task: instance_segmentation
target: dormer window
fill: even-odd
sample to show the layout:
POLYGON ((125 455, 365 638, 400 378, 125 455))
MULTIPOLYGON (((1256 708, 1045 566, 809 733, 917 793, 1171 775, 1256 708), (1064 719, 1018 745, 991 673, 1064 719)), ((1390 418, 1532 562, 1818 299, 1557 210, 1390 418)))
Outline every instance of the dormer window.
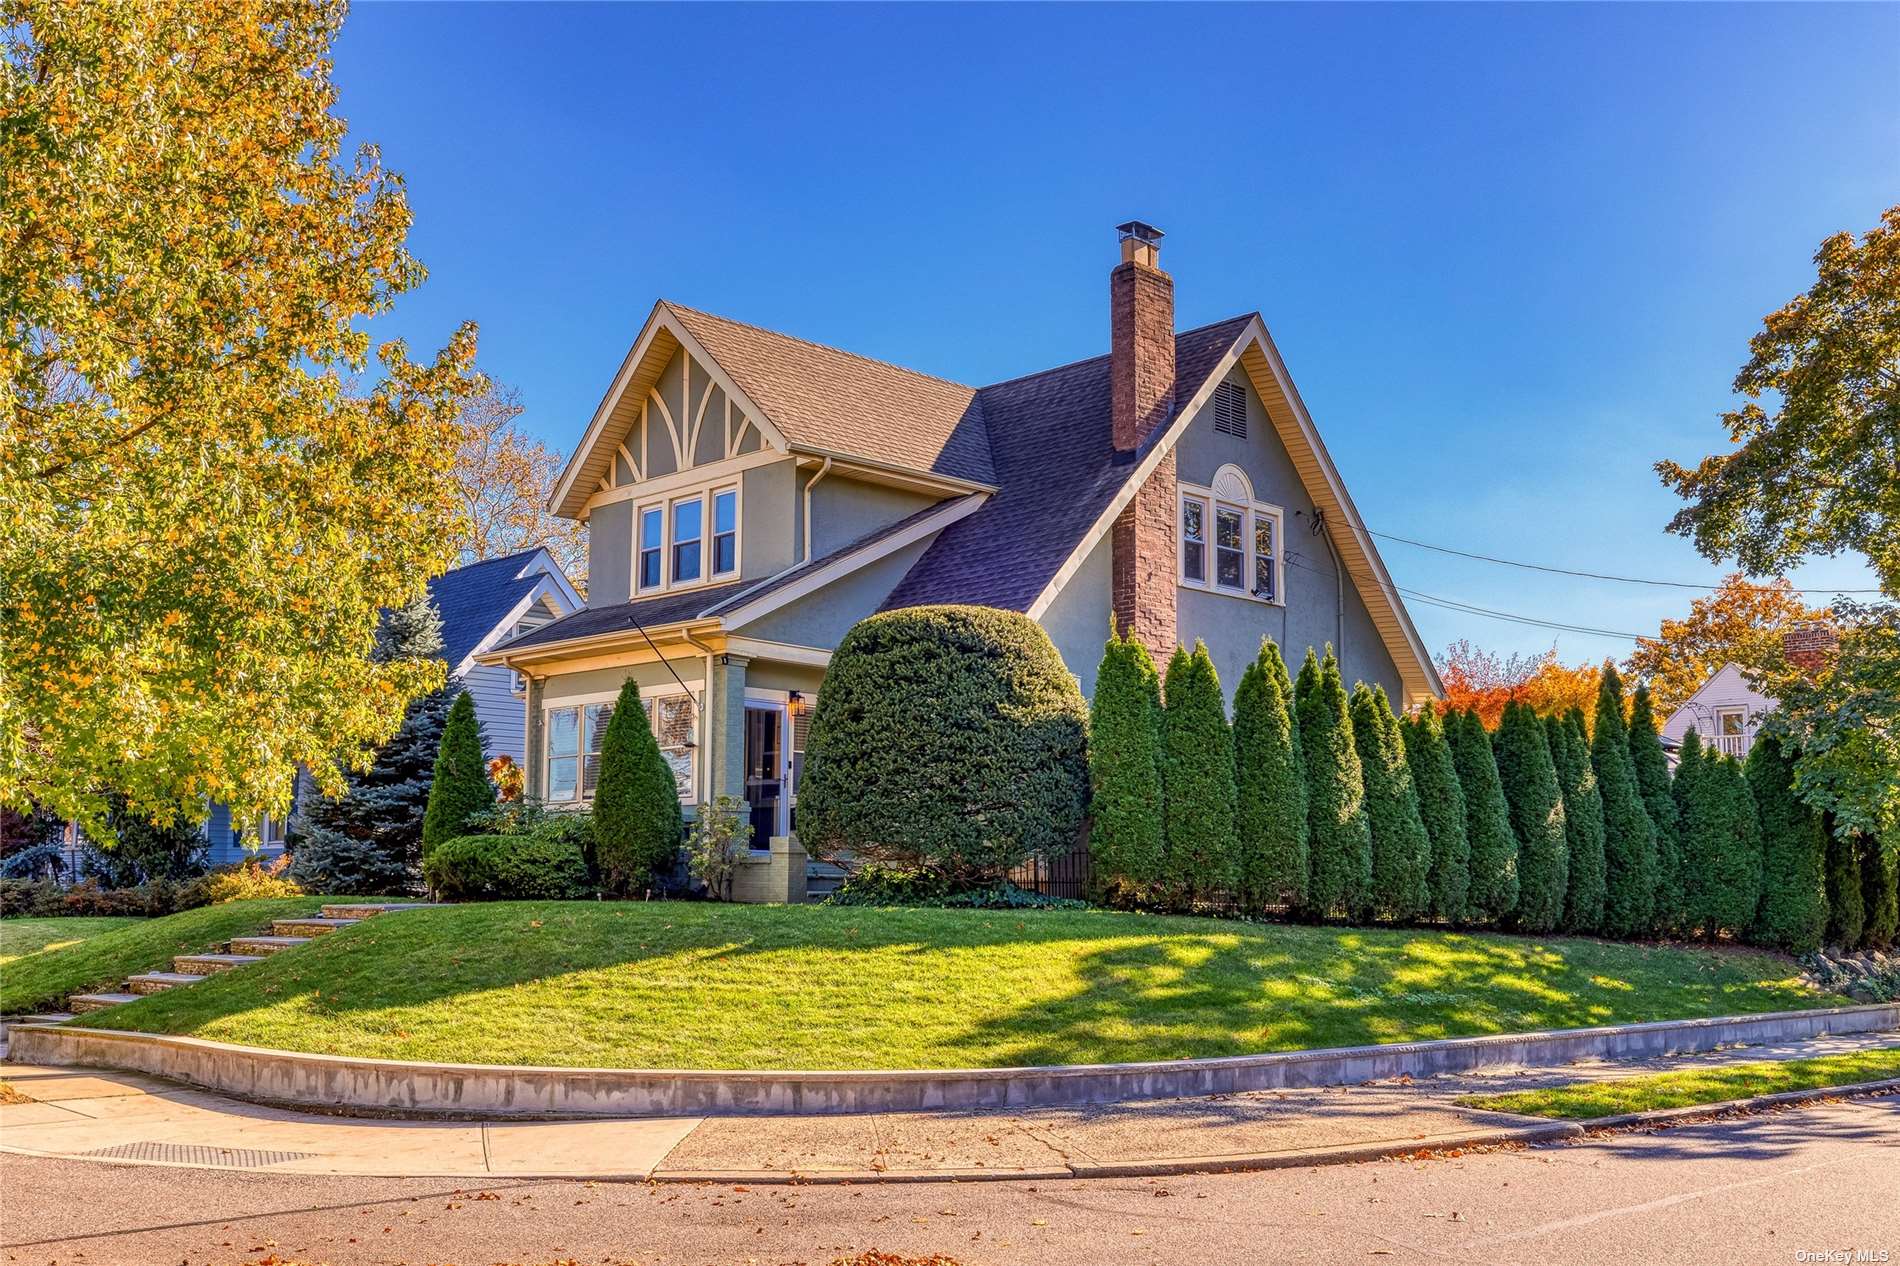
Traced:
POLYGON ((641 595, 737 578, 740 569, 739 486, 732 485, 703 489, 640 506, 636 514, 637 547, 634 553, 634 591, 641 595))
POLYGON ((1180 556, 1179 581, 1181 585, 1269 603, 1280 603, 1283 586, 1279 542, 1283 527, 1283 510, 1254 499, 1250 481, 1236 465, 1223 466, 1210 487, 1180 484, 1180 556), (1212 567, 1209 571, 1209 523, 1212 531, 1212 567))

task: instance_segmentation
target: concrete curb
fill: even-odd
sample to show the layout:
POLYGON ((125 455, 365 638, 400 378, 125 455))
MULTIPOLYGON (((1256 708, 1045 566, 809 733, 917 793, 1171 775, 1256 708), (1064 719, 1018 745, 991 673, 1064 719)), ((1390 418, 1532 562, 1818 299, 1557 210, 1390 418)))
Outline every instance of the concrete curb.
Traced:
POLYGON ((1874 1081, 1783 1092, 1711 1104, 1687 1105, 1680 1107, 1614 1115, 1576 1122, 1586 1131, 1620 1130, 1645 1126, 1683 1123, 1716 1117, 1735 1111, 1750 1111, 1781 1106, 1793 1106, 1824 1099, 1873 1096, 1900 1091, 1900 1077, 1874 1081))
POLYGON ((1354 1084, 1403 1076, 1420 1077, 1497 1065, 1552 1066, 1587 1058, 1612 1059, 1702 1052, 1721 1046, 1900 1028, 1900 1002, 1851 1007, 1231 1057, 1127 1064, 960 1070, 792 1071, 619 1070, 436 1064, 285 1052, 174 1036, 57 1025, 18 1025, 9 1032, 10 1056, 19 1063, 94 1066, 141 1072, 253 1100, 320 1109, 361 1110, 405 1115, 561 1118, 660 1116, 849 1114, 913 1110, 1021 1109, 1354 1084))

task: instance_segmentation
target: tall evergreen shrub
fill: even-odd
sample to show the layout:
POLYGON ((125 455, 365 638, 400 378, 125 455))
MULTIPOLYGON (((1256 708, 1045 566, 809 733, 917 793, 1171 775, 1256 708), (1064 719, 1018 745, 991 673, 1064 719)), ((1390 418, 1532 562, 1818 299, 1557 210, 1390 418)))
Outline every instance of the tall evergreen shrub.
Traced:
POLYGON ((1606 893, 1603 930, 1614 937, 1629 937, 1650 931, 1654 920, 1656 885, 1656 834, 1644 807, 1631 758, 1621 681, 1613 664, 1605 664, 1598 696, 1591 743, 1591 761, 1604 804, 1606 893))
POLYGON ((1233 727, 1236 769, 1236 829, 1239 851, 1239 894, 1245 910, 1283 902, 1296 907, 1305 899, 1307 867, 1305 782, 1295 744, 1290 681, 1278 646, 1264 638, 1256 658, 1245 670, 1236 690, 1233 727))
POLYGON ((1828 919, 1825 943, 1843 950, 1857 950, 1862 940, 1866 924, 1863 885, 1860 870, 1857 837, 1836 827, 1831 820, 1823 818, 1829 829, 1825 865, 1825 873, 1828 919))
POLYGON ((1428 869, 1429 913, 1454 924, 1464 920, 1470 877, 1464 798, 1442 721, 1433 702, 1428 700, 1415 717, 1402 722, 1407 762, 1419 801, 1421 818, 1431 843, 1431 857, 1428 869))
POLYGON ((1605 891, 1604 833, 1601 798, 1591 766, 1581 710, 1573 709, 1563 717, 1545 717, 1546 735, 1564 804, 1568 867, 1563 927, 1571 932, 1594 932, 1601 926, 1605 891))
POLYGON ((1682 919, 1683 885, 1680 832, 1667 758, 1661 744, 1650 692, 1647 684, 1639 684, 1633 695, 1629 725, 1629 750, 1640 795, 1656 837, 1656 885, 1654 929, 1665 933, 1678 929, 1682 919))
POLYGON ((1371 834, 1364 801, 1364 783, 1348 713, 1348 702, 1335 658, 1329 646, 1323 665, 1309 646, 1296 689, 1296 707, 1307 792, 1309 872, 1307 908, 1312 915, 1322 918, 1342 909, 1355 918, 1364 917, 1370 910, 1371 874, 1371 834))
POLYGON ((592 814, 596 856, 605 887, 619 894, 631 893, 673 870, 684 832, 677 780, 661 753, 635 679, 629 676, 623 683, 602 739, 592 814))
POLYGON ((1685 903, 1690 923, 1711 940, 1723 932, 1740 933, 1751 924, 1759 895, 1760 869, 1760 840, 1752 799, 1738 764, 1710 747, 1704 748, 1693 728, 1684 739, 1675 785, 1684 852, 1685 903))
POLYGON ((1891 949, 1900 933, 1900 875, 1896 875, 1896 851, 1878 837, 1864 834, 1859 841, 1862 897, 1865 917, 1861 946, 1863 950, 1884 952, 1891 949))
POLYGON ((1163 716, 1163 782, 1166 811, 1167 848, 1162 884, 1173 899, 1184 902, 1200 895, 1232 891, 1237 878, 1238 847, 1235 832, 1235 750, 1217 674, 1205 644, 1198 640, 1192 653, 1178 646, 1167 671, 1163 716))
POLYGON ((1466 918, 1478 922, 1502 919, 1517 907, 1519 891, 1517 846, 1490 737, 1475 710, 1451 712, 1445 725, 1465 802, 1470 874, 1466 918))
POLYGON ((1563 921, 1568 875, 1565 808, 1544 724, 1528 705, 1512 700, 1505 707, 1493 745, 1518 852, 1519 897, 1510 921, 1516 926, 1531 933, 1555 930, 1563 921))
POLYGON ((472 696, 465 691, 457 695, 448 713, 433 773, 424 819, 421 846, 424 861, 437 844, 470 832, 470 819, 495 805, 495 790, 488 778, 483 751, 483 739, 472 696))
POLYGON ((1794 761, 1775 735, 1757 737, 1750 751, 1745 770, 1760 821, 1762 845, 1762 890, 1750 939, 1797 954, 1806 954, 1820 947, 1826 928, 1825 864, 1826 835, 1821 815, 1794 795, 1794 761))
POLYGON ((1371 892, 1375 913, 1396 921, 1408 921, 1424 914, 1429 906, 1428 874, 1431 846, 1405 756, 1399 724, 1383 688, 1357 684, 1352 693, 1349 712, 1364 784, 1367 816, 1371 834, 1371 892))
POLYGON ((1150 893, 1161 878, 1165 855, 1164 806, 1161 771, 1161 705, 1158 673, 1144 644, 1130 637, 1118 636, 1112 629, 1097 674, 1091 712, 1089 759, 1092 794, 1090 857, 1093 879, 1105 892, 1137 896, 1150 893))

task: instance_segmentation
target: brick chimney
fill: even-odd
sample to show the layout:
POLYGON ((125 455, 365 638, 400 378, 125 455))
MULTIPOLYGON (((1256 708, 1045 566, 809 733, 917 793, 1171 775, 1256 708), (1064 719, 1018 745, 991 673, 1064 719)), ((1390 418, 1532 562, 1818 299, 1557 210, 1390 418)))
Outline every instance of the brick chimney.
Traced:
MULTIPOLYGON (((1138 220, 1119 225, 1121 262, 1111 271, 1111 347, 1110 362, 1112 441, 1117 452, 1131 455, 1172 418, 1174 408, 1175 366, 1173 280, 1157 266, 1161 231, 1138 220)), ((1176 646, 1176 461, 1171 451, 1147 478, 1111 527, 1112 608, 1117 627, 1144 643, 1161 666, 1176 646)))
POLYGON ((1838 649, 1839 638, 1835 629, 1823 621, 1803 621, 1782 634, 1783 653, 1788 661, 1810 676, 1818 674, 1838 649))

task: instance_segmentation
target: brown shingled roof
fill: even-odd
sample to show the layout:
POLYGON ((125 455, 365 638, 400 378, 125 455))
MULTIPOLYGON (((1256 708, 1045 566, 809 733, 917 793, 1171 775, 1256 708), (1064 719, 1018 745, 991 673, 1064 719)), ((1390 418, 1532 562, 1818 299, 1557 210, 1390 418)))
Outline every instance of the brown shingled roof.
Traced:
POLYGON ((669 303, 664 305, 795 447, 820 450, 992 486, 996 477, 976 389, 866 357, 669 303))

